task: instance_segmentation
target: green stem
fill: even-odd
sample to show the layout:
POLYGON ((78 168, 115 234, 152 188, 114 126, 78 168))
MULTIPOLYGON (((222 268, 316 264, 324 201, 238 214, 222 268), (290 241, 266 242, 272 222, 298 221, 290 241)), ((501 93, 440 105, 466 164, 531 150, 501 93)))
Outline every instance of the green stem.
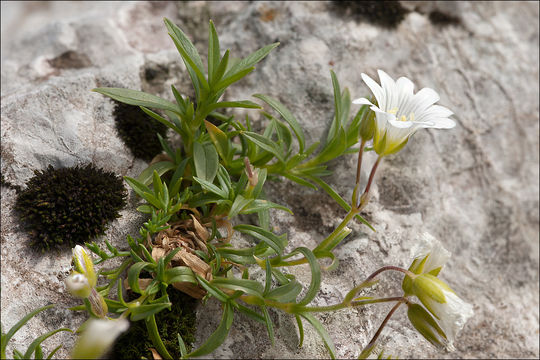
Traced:
POLYGON ((107 278, 111 280, 107 286, 102 289, 98 288, 97 288, 104 297, 108 295, 112 286, 116 281, 121 274, 127 269, 132 262, 132 258, 127 258, 129 259, 124 260, 120 266, 115 272, 113 275, 108 275, 107 278))
POLYGON ((354 307, 361 306, 378 303, 391 302, 396 301, 400 301, 404 298, 400 296, 401 297, 393 297, 374 299, 354 301, 352 302, 343 302, 335 305, 325 306, 304 307, 298 308, 302 312, 317 312, 330 311, 334 311, 350 307, 354 307))
POLYGON ((357 167, 356 177, 355 188, 354 199, 352 203, 353 204, 357 204, 358 202, 358 195, 357 190, 359 186, 360 182, 361 173, 361 169, 363 153, 366 141, 362 138, 358 154, 357 167))
POLYGON ((163 342, 162 341, 158 331, 154 313, 151 316, 144 320, 151 340, 153 344, 156 348, 159 353, 166 359, 172 359, 172 357, 167 350, 163 342))
POLYGON ((312 251, 316 255, 317 252, 330 251, 339 244, 333 244, 332 248, 328 248, 333 241, 347 225, 355 216, 358 212, 358 210, 353 208, 349 212, 336 229, 312 251))

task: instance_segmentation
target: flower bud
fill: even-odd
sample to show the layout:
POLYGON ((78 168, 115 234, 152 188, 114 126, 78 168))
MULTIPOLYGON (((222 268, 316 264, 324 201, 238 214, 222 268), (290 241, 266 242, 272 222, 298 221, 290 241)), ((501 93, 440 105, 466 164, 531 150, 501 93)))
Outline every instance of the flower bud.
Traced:
POLYGON ((456 337, 458 332, 462 329, 466 322, 473 314, 472 306, 458 297, 448 285, 433 275, 428 273, 423 273, 412 279, 412 295, 416 296, 430 313, 436 318, 448 341, 447 346, 448 350, 453 350, 453 342, 456 337))
POLYGON ((118 320, 102 319, 90 319, 76 343, 71 356, 74 359, 97 359, 105 355, 114 343, 118 336, 129 328, 129 321, 123 318, 118 320))
MULTIPOLYGON (((423 233, 420 238, 418 245, 413 248, 413 262, 409 268, 410 271, 416 274, 428 273, 432 275, 437 276, 446 262, 450 258, 451 253, 443 247, 441 243, 431 235, 428 233, 423 233)), ((407 276, 403 279, 402 287, 406 294, 411 294, 412 292, 411 286, 412 286, 411 278, 407 276)))
POLYGON ((359 132, 362 139, 362 140, 367 141, 371 140, 374 136, 376 128, 375 119, 375 112, 370 110, 369 110, 365 112, 362 119, 360 123, 359 132))
POLYGON ((91 309, 94 314, 95 315, 100 318, 104 318, 107 315, 108 311, 108 307, 103 296, 93 288, 92 287, 90 297, 89 295, 88 300, 90 303, 91 309))
POLYGON ((91 287, 95 286, 97 282, 97 277, 94 270, 92 258, 91 257, 82 246, 78 245, 72 250, 73 255, 73 259, 75 270, 80 273, 85 275, 91 287))
POLYGON ((65 280, 65 284, 69 292, 74 296, 80 298, 87 298, 92 293, 92 288, 89 284, 87 277, 85 275, 75 272, 74 272, 65 280))
POLYGON ((417 304, 410 303, 408 306, 408 311, 407 315, 411 323, 420 334, 427 340, 434 345, 438 347, 442 347, 447 344, 447 340, 446 336, 443 331, 432 316, 421 305, 417 304))
POLYGON ((257 185, 258 181, 258 174, 250 163, 248 157, 245 157, 244 159, 246 175, 248 176, 249 184, 250 187, 253 188, 257 185))

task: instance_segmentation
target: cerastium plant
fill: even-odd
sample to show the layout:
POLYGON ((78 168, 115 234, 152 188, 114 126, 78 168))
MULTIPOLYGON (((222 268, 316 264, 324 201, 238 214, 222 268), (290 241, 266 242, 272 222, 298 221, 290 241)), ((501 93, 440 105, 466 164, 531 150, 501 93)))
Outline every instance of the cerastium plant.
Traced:
POLYGON ((336 353, 331 337, 314 314, 379 303, 394 303, 393 307, 360 355, 365 358, 376 349, 376 341, 386 323, 401 305, 407 305, 410 322, 430 343, 451 348, 454 338, 472 312, 471 306, 462 301, 437 275, 450 254, 430 236, 426 234, 409 270, 387 265, 377 270, 348 292, 342 302, 326 306, 310 306, 319 291, 322 273, 340 265, 332 250, 352 232, 346 225, 355 218, 373 229, 359 214, 368 202, 372 182, 381 159, 402 149, 415 131, 422 127, 449 128, 454 126, 449 109, 434 104, 440 99, 432 89, 423 89, 414 95, 412 82, 404 77, 395 81, 380 70, 381 86, 363 73, 363 78, 373 93, 374 98, 354 100, 362 107, 351 116, 351 98, 348 89, 341 90, 336 74, 330 72, 334 93, 335 113, 328 133, 321 143, 307 144, 301 126, 292 113, 276 99, 262 94, 253 95, 272 111, 261 110, 267 124, 262 134, 253 131, 249 115, 242 120, 223 114, 225 108, 261 109, 261 105, 249 100, 221 101, 224 90, 251 72, 279 43, 268 45, 241 59, 230 58, 229 49, 222 54, 214 25, 210 21, 207 67, 189 38, 173 23, 165 19, 167 29, 182 58, 193 85, 195 98, 183 95, 172 85, 175 103, 140 91, 116 88, 98 88, 94 91, 126 104, 139 106, 146 113, 180 135, 181 147, 159 138, 164 151, 137 178, 125 177, 126 181, 143 201, 137 210, 150 215, 137 237, 127 236, 127 250, 119 250, 106 240, 107 252, 94 243, 85 245, 98 257, 93 264, 89 252, 79 246, 74 249, 75 270, 66 283, 71 293, 83 299, 85 304, 76 309, 86 309, 94 319, 84 325, 73 356, 101 356, 114 338, 127 327, 128 321, 144 321, 155 348, 162 358, 171 358, 159 335, 155 315, 171 306, 166 290, 170 286, 204 302, 211 298, 221 302, 223 310, 219 326, 201 346, 188 353, 182 338, 178 335, 178 345, 184 358, 208 355, 224 342, 238 311, 265 325, 269 338, 274 342, 274 328, 268 309, 274 309, 291 314, 297 321, 301 345, 304 333, 303 326, 307 322, 319 333, 332 359, 336 353), (288 240, 285 234, 274 234, 270 222, 269 210, 291 211, 265 198, 264 185, 267 180, 281 176, 310 188, 320 187, 349 213, 331 234, 313 249, 302 246, 286 251, 288 240), (350 204, 321 178, 330 175, 327 162, 352 152, 358 155, 357 174, 350 204), (359 296, 360 291, 369 291, 381 272, 396 271, 404 274, 402 295, 389 297, 359 296), (379 154, 364 190, 359 187, 363 151, 371 150, 379 154), (307 287, 284 269, 309 264, 311 280, 307 287), (235 231, 254 241, 250 247, 238 247, 230 240, 235 231), (95 273, 93 266, 115 258, 122 259, 119 266, 95 273), (258 225, 238 223, 238 214, 257 214, 258 225), (265 273, 264 281, 252 280, 249 272, 259 266, 265 273), (137 295, 135 300, 124 301, 124 291, 127 287, 137 295), (330 265, 323 269, 318 261, 329 258, 330 265), (105 282, 98 286, 98 276, 105 277, 105 282), (141 278, 142 272, 151 274, 151 278, 141 278), (107 341, 102 340, 104 331, 108 333, 107 341), (365 146, 373 140, 371 149, 365 146))

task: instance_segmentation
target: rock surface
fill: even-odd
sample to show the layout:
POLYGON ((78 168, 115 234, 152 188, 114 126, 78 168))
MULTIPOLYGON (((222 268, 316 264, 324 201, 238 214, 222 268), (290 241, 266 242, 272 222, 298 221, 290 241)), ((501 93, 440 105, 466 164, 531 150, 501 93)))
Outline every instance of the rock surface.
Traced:
MULTIPOLYGON (((538 4, 525 2, 507 3, 404 3, 410 11, 395 29, 384 28, 358 19, 329 2, 126 2, 20 3, 2 2, 1 137, 1 171, 11 184, 23 186, 36 169, 89 162, 122 175, 137 176, 147 164, 134 158, 115 133, 111 101, 89 90, 97 86, 116 86, 147 91, 171 99, 170 84, 187 93, 192 92, 187 74, 162 22, 164 15, 175 22, 189 35, 201 53, 206 53, 208 19, 215 21, 223 49, 231 48, 231 55, 242 56, 275 40, 281 43, 248 77, 228 90, 227 99, 250 99, 253 93, 267 93, 289 106, 304 128, 309 144, 319 139, 325 132, 333 114, 332 89, 329 72, 332 68, 354 98, 368 95, 360 76, 361 71, 375 78, 377 69, 384 69, 391 77, 408 76, 418 87, 434 87, 442 97, 440 103, 454 111, 458 127, 449 131, 425 131, 417 133, 402 152, 383 161, 376 178, 372 200, 364 214, 378 231, 352 223, 353 234, 335 251, 341 262, 337 270, 324 274, 320 293, 314 303, 322 306, 339 302, 350 288, 383 265, 409 266, 411 249, 420 233, 428 231, 441 240, 454 256, 440 275, 459 294, 474 306, 475 315, 465 326, 452 353, 439 352, 413 331, 402 308, 389 323, 379 339, 389 353, 399 357, 490 358, 537 358, 539 354, 539 109, 538 4), (460 17, 461 24, 444 27, 430 22, 428 13, 436 9, 460 17)), ((75 329, 85 318, 66 309, 79 303, 65 292, 63 281, 70 269, 70 251, 61 251, 44 255, 28 248, 29 236, 21 230, 13 210, 15 191, 1 188, 1 276, 2 326, 8 328, 30 311, 51 302, 59 305, 40 315, 17 333, 10 348, 22 349, 36 336, 61 326, 75 329)), ((320 339, 307 324, 304 346, 299 350, 295 321, 285 314, 271 313, 276 323, 276 344, 271 346, 264 327, 238 315, 225 344, 210 356, 222 358, 323 358, 328 356, 320 339)), ((274 226, 289 236, 291 246, 316 246, 346 215, 328 196, 284 182, 269 183, 268 197, 291 208, 295 216, 273 213, 274 226)), ((356 358, 384 318, 388 306, 376 306, 317 315, 335 342, 339 358, 356 358)), ((106 234, 116 244, 123 244, 126 235, 136 233, 144 218, 134 211, 137 200, 131 191, 130 204, 106 234)), ((356 163, 352 155, 331 163, 334 175, 327 180, 346 198, 350 198, 356 163)), ((202 343, 218 324, 221 309, 212 300, 198 311, 197 345, 202 343)), ((66 346, 57 356, 67 358, 75 336, 62 332, 43 344, 47 352, 62 342, 66 346)), ((398 292, 400 276, 388 275, 378 286, 378 293, 387 295, 398 292)), ((297 269, 298 279, 309 281, 308 269, 297 269)), ((249 115, 260 120, 256 110, 249 115)))

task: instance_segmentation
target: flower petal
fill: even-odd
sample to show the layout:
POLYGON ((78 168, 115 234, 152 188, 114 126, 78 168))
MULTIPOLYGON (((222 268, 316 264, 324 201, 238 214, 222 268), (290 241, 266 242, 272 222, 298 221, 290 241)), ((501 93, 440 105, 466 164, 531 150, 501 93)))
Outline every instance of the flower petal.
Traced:
POLYGON ((364 98, 359 98, 352 101, 353 104, 370 105, 374 106, 368 99, 364 98))
POLYGON ((363 73, 362 72, 361 76, 363 80, 370 89, 375 97, 379 106, 382 104, 386 103, 386 99, 385 94, 383 90, 379 84, 378 84, 371 78, 367 75, 363 73))
POLYGON ((447 348, 450 350, 454 350, 453 343, 459 333, 464 326, 468 319, 474 315, 473 306, 470 304, 465 302, 454 293, 450 291, 443 290, 446 302, 442 304, 434 301, 430 304, 439 319, 439 324, 446 336, 448 341, 447 348))
POLYGON ((386 102, 383 107, 380 103, 379 106, 382 110, 387 111, 397 108, 399 92, 398 93, 396 84, 392 78, 382 70, 378 70, 378 74, 380 79, 382 88, 386 95, 386 102))

